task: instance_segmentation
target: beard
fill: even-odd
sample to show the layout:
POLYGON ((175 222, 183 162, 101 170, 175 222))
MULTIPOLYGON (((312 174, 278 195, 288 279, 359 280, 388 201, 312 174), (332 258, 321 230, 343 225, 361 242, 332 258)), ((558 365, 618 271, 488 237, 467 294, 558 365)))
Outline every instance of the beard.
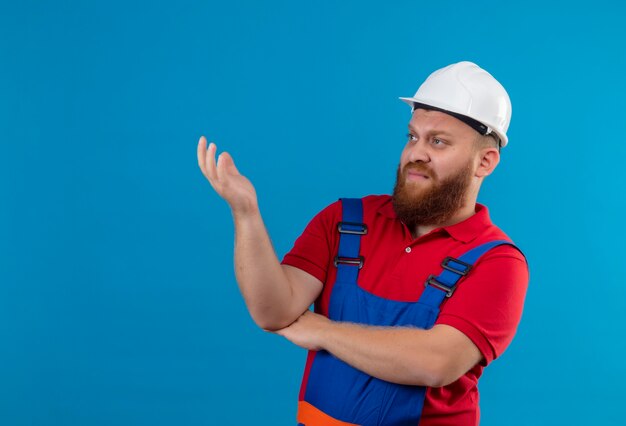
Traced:
POLYGON ((449 221, 456 212, 463 206, 472 179, 472 165, 470 161, 454 175, 442 180, 438 179, 435 173, 423 163, 408 163, 402 170, 398 166, 396 183, 394 187, 392 198, 392 204, 398 218, 412 230, 418 225, 442 225, 449 221), (414 170, 429 177, 424 182, 407 182, 407 175, 409 170, 414 170), (428 181, 432 182, 430 186, 425 185, 428 181))

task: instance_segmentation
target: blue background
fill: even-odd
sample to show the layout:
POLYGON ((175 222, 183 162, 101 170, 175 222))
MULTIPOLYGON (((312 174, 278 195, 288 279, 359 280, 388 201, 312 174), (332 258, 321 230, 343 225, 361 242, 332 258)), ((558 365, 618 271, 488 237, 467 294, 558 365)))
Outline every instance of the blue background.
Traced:
POLYGON ((506 353, 486 370, 480 384, 483 425, 623 424, 625 307, 623 230, 618 212, 623 209, 626 109, 624 4, 620 2, 389 2, 272 2, 1 1, 0 12, 0 423, 10 425, 185 425, 294 425, 296 399, 306 352, 254 326, 239 294, 232 269, 233 229, 228 207, 212 190, 196 166, 196 139, 203 133, 233 154, 240 170, 255 183, 264 217, 280 258, 316 212, 338 197, 390 192, 410 113, 397 96, 411 96, 430 72, 455 61, 472 60, 491 72, 510 92, 514 114, 500 168, 484 184, 479 201, 489 205, 492 217, 524 250, 531 265, 531 282, 520 330, 506 353))

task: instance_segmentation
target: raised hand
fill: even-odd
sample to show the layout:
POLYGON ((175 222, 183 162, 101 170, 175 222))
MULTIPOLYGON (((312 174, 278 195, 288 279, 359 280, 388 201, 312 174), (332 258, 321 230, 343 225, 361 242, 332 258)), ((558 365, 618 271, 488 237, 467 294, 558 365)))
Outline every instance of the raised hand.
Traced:
POLYGON ((207 150, 206 143, 206 139, 203 135, 199 141, 197 149, 198 163, 202 172, 213 188, 229 205, 234 214, 243 214, 252 212, 258 209, 258 203, 255 189, 249 180, 240 173, 236 167, 232 158, 226 151, 220 154, 216 162, 215 157, 217 149, 215 143, 210 143, 207 150))

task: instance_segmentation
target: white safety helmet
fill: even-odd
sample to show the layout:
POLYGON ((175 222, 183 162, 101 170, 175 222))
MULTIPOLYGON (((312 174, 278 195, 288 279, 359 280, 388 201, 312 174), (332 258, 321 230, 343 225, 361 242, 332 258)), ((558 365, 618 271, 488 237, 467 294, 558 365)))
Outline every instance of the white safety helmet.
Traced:
POLYGON ((510 122, 512 109, 510 99, 504 87, 490 74, 472 62, 463 61, 438 70, 432 73, 424 82, 412 98, 399 98, 411 106, 413 110, 420 108, 445 112, 459 119, 469 125, 483 135, 494 133, 499 137, 501 146, 506 146, 508 139, 506 133, 510 122))

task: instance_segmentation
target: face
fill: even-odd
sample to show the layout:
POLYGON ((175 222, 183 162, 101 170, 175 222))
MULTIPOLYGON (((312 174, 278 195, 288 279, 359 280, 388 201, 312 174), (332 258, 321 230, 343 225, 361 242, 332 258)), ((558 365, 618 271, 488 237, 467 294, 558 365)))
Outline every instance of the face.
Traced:
POLYGON ((411 228, 417 225, 437 225, 446 223, 464 204, 467 199, 476 167, 476 157, 475 144, 478 133, 457 119, 441 112, 418 109, 414 113, 409 125, 408 141, 402 153, 393 195, 393 204, 399 219, 411 228))

